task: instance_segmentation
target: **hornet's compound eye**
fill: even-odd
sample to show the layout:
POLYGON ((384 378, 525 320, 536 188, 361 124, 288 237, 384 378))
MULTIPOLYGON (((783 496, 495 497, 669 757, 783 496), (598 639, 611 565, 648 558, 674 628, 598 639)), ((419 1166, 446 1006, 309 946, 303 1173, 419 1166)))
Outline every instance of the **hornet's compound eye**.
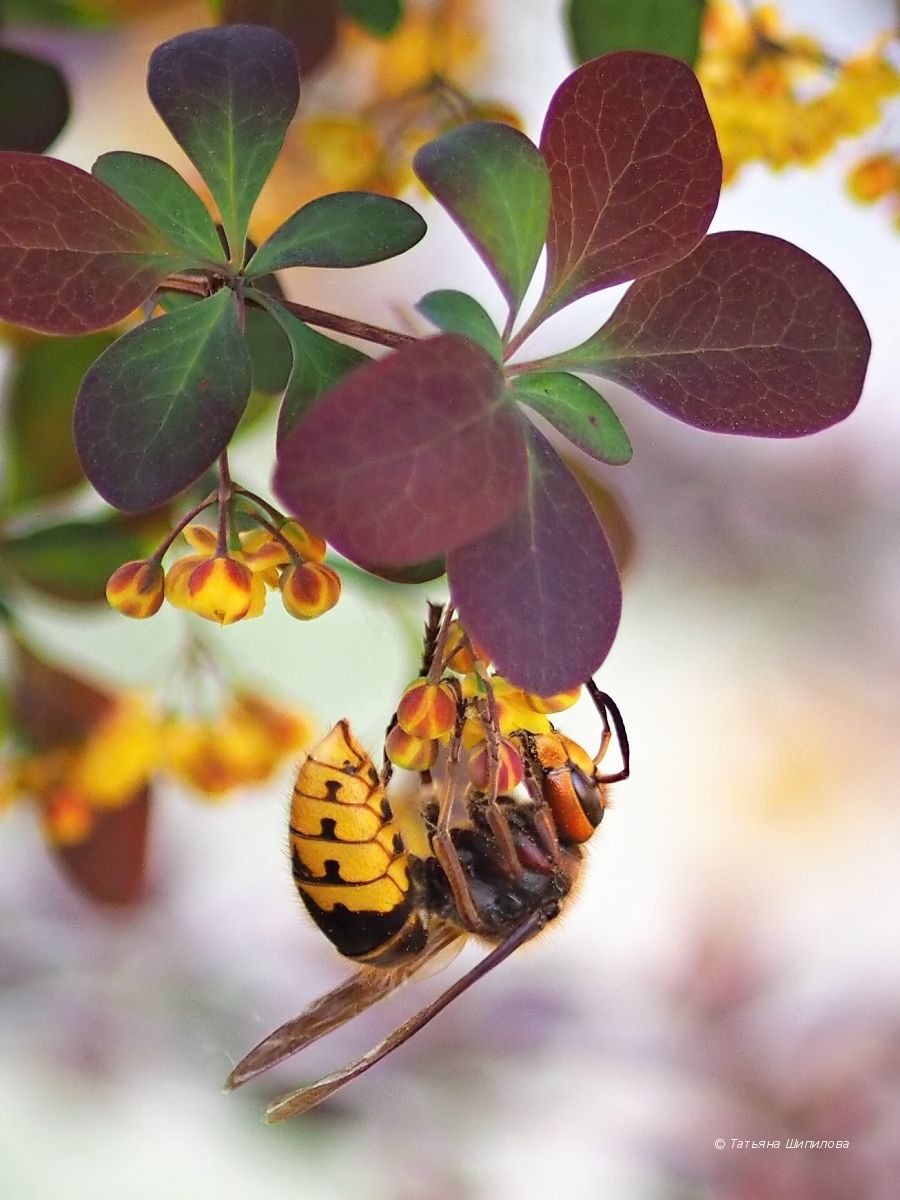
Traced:
POLYGON ((605 812, 605 804, 602 786, 595 779, 585 776, 577 767, 572 770, 571 776, 573 788, 583 811, 590 824, 596 828, 602 820, 605 812))

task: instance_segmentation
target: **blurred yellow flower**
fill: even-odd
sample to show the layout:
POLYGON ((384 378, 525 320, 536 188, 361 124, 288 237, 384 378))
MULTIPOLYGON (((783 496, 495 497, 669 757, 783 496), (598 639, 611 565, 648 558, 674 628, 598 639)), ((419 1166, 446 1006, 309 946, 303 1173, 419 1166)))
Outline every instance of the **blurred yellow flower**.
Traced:
POLYGON ((233 788, 261 782, 270 776, 284 759, 312 743, 314 730, 306 715, 298 710, 280 707, 256 693, 245 691, 237 694, 217 717, 206 720, 188 720, 172 716, 162 729, 162 761, 165 769, 207 797, 219 797, 233 788))
POLYGON ((851 196, 860 203, 874 203, 893 192, 900 190, 900 163, 895 155, 887 153, 878 153, 863 159, 856 165, 848 176, 847 185, 851 196))
POLYGON ((161 746, 158 722, 141 696, 126 695, 121 697, 106 717, 96 726, 74 765, 71 781, 74 790, 87 798, 94 808, 118 807, 130 801, 138 789, 145 784, 159 764, 161 746))
POLYGON ((351 21, 341 22, 337 55, 321 81, 321 102, 317 112, 306 109, 288 133, 282 155, 254 213, 253 236, 259 242, 302 204, 334 190, 366 190, 395 195, 417 183, 410 162, 422 143, 467 120, 488 119, 519 125, 518 116, 502 105, 473 96, 484 62, 483 15, 477 0, 408 0, 399 26, 389 38, 376 38, 351 21))
POLYGON ((712 0, 706 15, 702 53, 696 69, 717 131, 723 158, 725 183, 732 181, 744 164, 757 160, 779 170, 793 164, 811 165, 830 153, 841 139, 855 136, 879 121, 883 102, 900 91, 900 75, 884 55, 886 36, 844 64, 832 62, 818 43, 809 37, 785 34, 776 8, 770 4, 747 13, 730 0, 712 0))

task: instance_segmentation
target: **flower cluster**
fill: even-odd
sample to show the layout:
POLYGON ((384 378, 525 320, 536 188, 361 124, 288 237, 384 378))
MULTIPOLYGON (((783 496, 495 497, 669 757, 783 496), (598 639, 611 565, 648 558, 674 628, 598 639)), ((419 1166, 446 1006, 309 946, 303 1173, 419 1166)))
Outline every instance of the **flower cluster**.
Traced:
POLYGON ((396 711, 396 720, 385 743, 385 754, 394 765, 410 770, 429 771, 437 760, 441 748, 456 738, 465 755, 469 779, 475 788, 484 792, 490 788, 491 740, 496 737, 496 787, 499 794, 511 793, 524 777, 522 757, 510 737, 513 732, 549 733, 553 728, 548 715, 568 709, 578 701, 581 687, 548 698, 525 692, 492 670, 484 652, 468 637, 456 619, 448 626, 447 637, 428 674, 414 679, 405 689, 396 711))
POLYGON ((127 806, 142 795, 153 778, 164 774, 185 781, 205 797, 219 798, 225 791, 266 780, 284 760, 310 744, 314 730, 304 713, 280 706, 252 691, 235 692, 216 718, 202 721, 171 715, 157 715, 141 695, 120 694, 82 741, 9 756, 0 775, 0 808, 26 798, 36 805, 46 841, 55 846, 72 846, 87 840, 102 813, 127 806))
POLYGON ((164 572, 159 551, 151 559, 128 562, 115 571, 107 583, 107 598, 112 607, 129 617, 146 618, 157 612, 165 599, 174 606, 225 626, 263 613, 268 589, 279 589, 286 611, 302 621, 315 618, 335 607, 342 587, 337 573, 324 563, 326 544, 295 521, 287 521, 278 529, 255 529, 238 534, 240 548, 222 550, 216 530, 198 523, 188 524, 181 532, 193 552, 178 559, 164 572))
POLYGON ((852 58, 840 63, 832 61, 817 42, 807 36, 785 36, 775 6, 765 5, 749 12, 729 0, 711 0, 704 25, 703 49, 697 70, 722 149, 726 183, 733 180, 742 165, 758 160, 778 170, 793 164, 809 165, 829 154, 841 139, 856 136, 879 121, 883 102, 900 92, 900 76, 884 53, 885 37, 852 58))
POLYGON ((217 798, 237 787, 259 783, 270 777, 284 760, 308 746, 312 740, 312 726, 304 714, 277 706, 263 696, 250 691, 239 691, 214 719, 189 719, 170 717, 164 724, 161 731, 162 761, 165 771, 189 785, 206 798, 217 798))

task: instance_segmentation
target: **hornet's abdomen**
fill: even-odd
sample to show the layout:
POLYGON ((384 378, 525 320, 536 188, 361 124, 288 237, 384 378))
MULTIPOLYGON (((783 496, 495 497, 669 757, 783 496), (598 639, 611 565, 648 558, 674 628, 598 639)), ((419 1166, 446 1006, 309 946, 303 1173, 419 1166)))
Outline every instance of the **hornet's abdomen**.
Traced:
POLYGON ((410 882, 408 856, 374 764, 354 738, 346 721, 342 721, 316 746, 299 770, 292 797, 290 835, 293 878, 311 917, 343 955, 381 965, 396 962, 422 949, 426 934, 416 911, 410 882))

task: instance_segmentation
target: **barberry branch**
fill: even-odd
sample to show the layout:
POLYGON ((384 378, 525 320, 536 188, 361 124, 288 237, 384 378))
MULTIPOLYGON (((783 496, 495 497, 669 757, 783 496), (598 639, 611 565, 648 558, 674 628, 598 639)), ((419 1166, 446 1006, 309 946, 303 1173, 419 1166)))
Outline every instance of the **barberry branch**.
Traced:
MULTIPOLYGON (((415 336, 336 314, 310 306, 279 298, 277 302, 305 323, 391 348, 396 348, 418 340, 415 336)), ((217 281, 205 276, 196 276, 184 274, 175 274, 166 278, 157 290, 207 297, 217 290, 217 281)), ((247 296, 247 303, 253 303, 252 297, 247 296)))

